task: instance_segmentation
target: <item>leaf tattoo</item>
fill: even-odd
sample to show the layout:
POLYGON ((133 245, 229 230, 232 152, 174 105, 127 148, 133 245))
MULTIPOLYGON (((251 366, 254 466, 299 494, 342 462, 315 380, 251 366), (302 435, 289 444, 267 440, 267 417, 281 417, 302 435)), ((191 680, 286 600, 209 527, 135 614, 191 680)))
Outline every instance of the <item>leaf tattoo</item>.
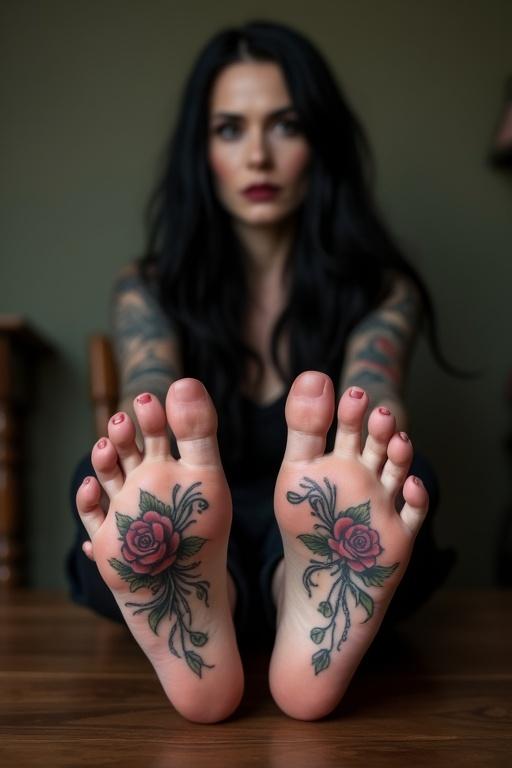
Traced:
POLYGON ((377 559, 383 552, 377 531, 371 528, 371 507, 370 500, 336 513, 336 486, 324 477, 324 488, 310 478, 304 477, 300 485, 303 493, 291 491, 287 493, 287 501, 297 505, 307 502, 311 509, 311 515, 319 521, 313 525, 315 533, 305 533, 297 536, 302 542, 318 559, 311 559, 303 574, 303 584, 310 598, 313 594, 312 590, 319 585, 314 580, 315 574, 327 570, 333 581, 326 598, 319 603, 318 611, 328 622, 326 626, 315 626, 310 633, 310 639, 317 645, 321 645, 326 641, 327 645, 312 655, 312 664, 316 675, 329 667, 334 647, 339 652, 343 643, 347 640, 351 624, 351 619, 347 596, 351 594, 356 606, 362 606, 367 615, 366 622, 373 616, 374 608, 373 598, 362 588, 360 581, 366 587, 383 586, 386 579, 394 573, 399 566, 398 562, 389 566, 377 565, 377 559), (343 615, 343 629, 339 628, 337 622, 340 611, 343 615))
POLYGON ((146 603, 127 602, 125 606, 135 608, 133 616, 147 611, 149 625, 154 633, 158 635, 158 626, 163 619, 168 618, 171 622, 168 643, 170 653, 179 658, 184 658, 191 671, 201 679, 203 668, 213 668, 192 648, 200 648, 208 643, 208 634, 192 628, 192 614, 187 596, 193 592, 208 607, 208 596, 209 582, 200 578, 199 561, 187 562, 199 552, 206 540, 198 536, 184 536, 184 531, 196 522, 194 516, 208 509, 209 504, 198 490, 201 483, 196 482, 183 492, 177 483, 171 491, 170 505, 144 490, 140 490, 139 506, 140 514, 136 519, 116 511, 116 522, 119 534, 122 560, 111 558, 109 563, 130 586, 131 593, 143 588, 149 589, 155 597, 146 603))

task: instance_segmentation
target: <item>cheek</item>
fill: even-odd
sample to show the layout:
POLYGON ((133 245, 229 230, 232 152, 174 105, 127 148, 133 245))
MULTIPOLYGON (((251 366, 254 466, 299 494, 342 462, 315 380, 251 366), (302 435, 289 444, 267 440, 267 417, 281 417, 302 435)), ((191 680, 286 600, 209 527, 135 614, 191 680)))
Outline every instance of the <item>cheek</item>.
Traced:
POLYGON ((224 152, 214 147, 210 150, 209 157, 209 162, 213 177, 217 184, 226 184, 233 180, 233 158, 224 152))
POLYGON ((310 151, 308 145, 300 145, 292 149, 286 159, 286 171, 290 179, 298 179, 304 175, 309 167, 310 157, 310 151))

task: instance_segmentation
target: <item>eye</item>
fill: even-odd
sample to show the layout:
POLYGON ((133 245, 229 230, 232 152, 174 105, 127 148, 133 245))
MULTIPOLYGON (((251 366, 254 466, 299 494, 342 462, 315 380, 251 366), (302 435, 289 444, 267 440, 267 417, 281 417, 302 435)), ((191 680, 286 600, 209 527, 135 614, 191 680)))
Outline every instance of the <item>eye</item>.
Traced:
POLYGON ((283 118, 276 123, 276 127, 278 128, 280 132, 287 136, 294 136, 302 133, 302 128, 300 123, 298 119, 294 118, 283 118))
POLYGON ((240 128, 238 124, 233 122, 225 122, 219 124, 213 128, 214 135, 218 136, 223 139, 228 141, 235 139, 239 136, 240 132, 240 128))

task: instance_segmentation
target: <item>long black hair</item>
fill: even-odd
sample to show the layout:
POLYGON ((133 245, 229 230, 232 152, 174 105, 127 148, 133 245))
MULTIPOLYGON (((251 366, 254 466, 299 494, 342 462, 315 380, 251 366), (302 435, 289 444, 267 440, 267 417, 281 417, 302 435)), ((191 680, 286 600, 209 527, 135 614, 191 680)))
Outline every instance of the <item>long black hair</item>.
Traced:
POLYGON ((437 342, 435 319, 429 295, 419 275, 405 259, 376 211, 371 191, 371 156, 362 127, 344 98, 329 67, 315 46, 298 32, 281 24, 258 21, 218 32, 201 51, 184 88, 181 105, 169 148, 165 170, 148 209, 148 244, 142 264, 143 274, 156 273, 160 301, 181 341, 183 373, 203 380, 223 416, 220 426, 235 457, 239 443, 241 403, 240 385, 250 359, 262 364, 243 339, 243 332, 249 291, 241 246, 236 240, 229 216, 217 200, 208 161, 209 100, 214 80, 225 66, 248 59, 274 62, 281 68, 304 134, 311 148, 308 188, 300 210, 294 246, 289 260, 290 292, 288 303, 272 333, 272 361, 287 385, 303 370, 315 368, 336 377, 340 370, 347 338, 352 328, 389 293, 392 275, 407 275, 420 292, 434 355, 443 363, 437 342), (286 328, 290 338, 289 365, 278 358, 279 339, 286 328))

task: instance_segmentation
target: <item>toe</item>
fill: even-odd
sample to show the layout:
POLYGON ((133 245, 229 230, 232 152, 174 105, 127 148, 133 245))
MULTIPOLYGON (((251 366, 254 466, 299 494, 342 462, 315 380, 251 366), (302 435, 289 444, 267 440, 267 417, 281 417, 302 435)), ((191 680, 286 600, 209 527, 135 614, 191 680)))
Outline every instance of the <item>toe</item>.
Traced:
POLYGON ((369 400, 367 394, 360 387, 351 387, 344 392, 340 400, 338 411, 338 426, 334 450, 335 453, 341 456, 350 457, 359 456, 361 452, 361 436, 364 416, 367 409, 369 400))
POLYGON ((155 396, 149 393, 144 393, 135 398, 134 403, 134 410, 144 438, 144 448, 145 458, 154 459, 170 458, 170 446, 169 437, 167 433, 167 423, 163 407, 155 396))
POLYGON ((202 382, 191 378, 185 378, 176 381, 172 384, 167 394, 166 407, 168 422, 176 438, 181 461, 192 466, 221 466, 220 457, 217 440, 217 415, 212 401, 202 382))
POLYGON ((326 436, 334 415, 334 392, 331 379, 325 374, 314 371, 307 371, 297 377, 292 386, 287 399, 285 412, 288 429, 287 444, 285 454, 285 461, 309 461, 323 455, 325 451, 326 436))
POLYGON ((132 421, 125 412, 119 412, 110 418, 108 425, 108 431, 109 437, 117 452, 121 466, 125 475, 141 463, 141 455, 135 441, 135 427, 132 421))
MULTIPOLYGON (((97 480, 93 477, 88 476, 83 481, 76 494, 76 499, 77 509, 81 520, 90 538, 92 538, 104 522, 105 514, 100 504, 101 496, 101 487, 97 480)), ((84 542, 90 545, 87 552, 85 547, 84 552, 91 560, 92 551, 92 546, 90 542, 84 542)))
POLYGON ((391 495, 395 495, 402 486, 405 481, 413 456, 413 449, 412 444, 405 432, 399 432, 394 435, 389 442, 387 452, 388 458, 383 468, 381 476, 381 482, 391 495))
POLYGON ((403 492, 405 503, 401 511, 400 516, 413 535, 417 534, 427 514, 429 501, 428 494, 422 482, 418 477, 411 476, 405 481, 403 492))
POLYGON ((388 408, 380 407, 373 410, 368 421, 368 436, 363 449, 362 456, 362 462, 370 469, 374 471, 378 471, 386 461, 388 444, 395 431, 396 424, 394 416, 388 408))
POLYGON ((91 454, 91 458, 93 466, 99 481, 107 494, 110 498, 121 490, 124 483, 124 476, 119 465, 117 452, 109 439, 105 438, 101 438, 94 446, 91 454))

